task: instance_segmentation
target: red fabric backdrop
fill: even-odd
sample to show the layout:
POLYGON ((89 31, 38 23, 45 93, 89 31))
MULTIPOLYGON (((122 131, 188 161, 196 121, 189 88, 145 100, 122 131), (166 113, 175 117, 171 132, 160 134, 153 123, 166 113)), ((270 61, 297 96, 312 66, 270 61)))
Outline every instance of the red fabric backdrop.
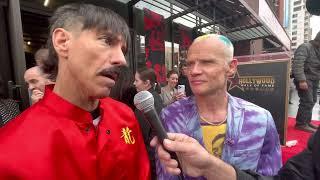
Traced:
POLYGON ((153 68, 157 76, 157 81, 161 83, 167 82, 166 81, 166 77, 165 56, 165 45, 164 41, 165 37, 165 30, 164 17, 158 14, 147 9, 144 9, 144 20, 145 40, 145 44, 146 62, 146 66, 150 68, 153 68))

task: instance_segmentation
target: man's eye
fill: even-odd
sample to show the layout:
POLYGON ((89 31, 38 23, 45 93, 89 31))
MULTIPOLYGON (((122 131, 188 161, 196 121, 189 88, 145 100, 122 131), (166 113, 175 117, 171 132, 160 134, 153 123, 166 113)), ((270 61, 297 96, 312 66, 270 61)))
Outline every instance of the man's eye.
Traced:
POLYGON ((194 64, 192 63, 187 63, 186 66, 188 68, 192 66, 194 64))
POLYGON ((110 37, 106 37, 105 39, 105 43, 108 45, 112 45, 112 39, 110 37))
POLYGON ((202 61, 203 64, 208 64, 212 63, 212 61, 202 61))
POLYGON ((107 45, 109 46, 112 45, 113 40, 112 39, 111 37, 106 36, 102 36, 98 39, 107 45))

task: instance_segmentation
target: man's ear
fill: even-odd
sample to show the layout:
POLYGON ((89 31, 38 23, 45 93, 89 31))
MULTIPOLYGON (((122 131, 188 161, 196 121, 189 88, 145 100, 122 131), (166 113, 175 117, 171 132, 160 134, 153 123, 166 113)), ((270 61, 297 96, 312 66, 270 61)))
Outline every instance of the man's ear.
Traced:
POLYGON ((233 59, 229 64, 229 69, 227 73, 228 77, 232 77, 237 71, 237 67, 238 63, 237 59, 233 59))
POLYGON ((67 59, 68 57, 68 47, 71 34, 69 32, 62 28, 58 28, 54 30, 52 34, 52 40, 53 46, 55 49, 57 53, 57 56, 64 57, 62 58, 67 59))

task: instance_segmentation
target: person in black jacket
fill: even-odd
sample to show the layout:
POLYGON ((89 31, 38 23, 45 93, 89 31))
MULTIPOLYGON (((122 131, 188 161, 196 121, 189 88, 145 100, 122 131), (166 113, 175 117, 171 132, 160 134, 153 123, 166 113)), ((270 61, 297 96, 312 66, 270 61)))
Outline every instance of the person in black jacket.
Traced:
POLYGON ((312 110, 314 106, 317 101, 317 91, 319 86, 320 74, 320 33, 319 31, 314 40, 307 43, 301 44, 295 52, 293 60, 292 69, 292 73, 294 78, 294 82, 296 86, 300 100, 299 107, 296 118, 296 124, 295 128, 304 131, 311 132, 315 132, 317 127, 311 123, 312 114, 312 110))
POLYGON ((156 79, 156 75, 153 69, 145 67, 141 67, 143 68, 138 69, 136 73, 135 74, 135 78, 134 85, 136 88, 137 92, 144 91, 148 91, 152 94, 154 98, 154 102, 155 108, 158 114, 160 113, 163 107, 163 103, 161 98, 159 94, 160 91, 161 93, 161 88, 159 84, 156 79))
POLYGON ((133 101, 134 97, 137 92, 136 89, 133 84, 134 80, 134 77, 132 72, 129 67, 125 66, 121 66, 123 67, 120 67, 120 72, 117 80, 114 87, 112 87, 111 91, 109 96, 114 99, 124 103, 130 107, 134 112, 135 109, 134 103, 133 101))
POLYGON ((190 86, 189 81, 187 77, 187 65, 185 61, 181 61, 180 64, 180 74, 178 80, 178 85, 185 85, 185 92, 187 97, 192 96, 193 94, 193 93, 190 86))
MULTIPOLYGON (((163 102, 158 92, 160 91, 160 87, 156 80, 156 75, 153 69, 145 67, 138 69, 136 73, 135 74, 135 79, 134 84, 136 88, 137 92, 144 91, 148 91, 153 95, 154 99, 154 106, 157 113, 160 114, 161 111, 163 107, 163 102)), ((137 118, 140 124, 140 125, 145 143, 149 156, 151 167, 151 177, 153 180, 156 179, 156 171, 155 173, 156 167, 155 169, 154 149, 150 147, 150 142, 153 137, 155 133, 152 130, 150 125, 144 117, 142 113, 137 109, 136 108, 135 113, 137 118)))
MULTIPOLYGON (((320 129, 318 129, 316 133, 309 139, 308 146, 304 151, 289 159, 286 163, 280 170, 276 176, 270 177, 259 175, 258 173, 251 171, 243 171, 238 169, 209 154, 196 140, 183 134, 172 133, 168 133, 169 139, 164 140, 164 148, 177 153, 184 173, 194 177, 203 176, 210 180, 320 180, 320 129)), ((180 174, 181 170, 177 168, 177 160, 171 159, 169 154, 158 142, 156 137, 151 142, 151 146, 157 147, 157 153, 161 162, 169 173, 176 175, 180 174)))

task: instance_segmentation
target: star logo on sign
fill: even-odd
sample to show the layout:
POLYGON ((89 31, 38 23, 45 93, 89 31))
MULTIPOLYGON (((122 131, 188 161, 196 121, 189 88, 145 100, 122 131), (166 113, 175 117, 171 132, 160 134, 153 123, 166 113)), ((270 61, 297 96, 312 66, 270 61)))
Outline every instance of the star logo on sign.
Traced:
POLYGON ((228 88, 228 92, 229 91, 236 87, 243 91, 244 91, 244 88, 240 85, 239 80, 240 80, 240 76, 238 72, 238 71, 233 75, 234 76, 228 79, 228 80, 230 83, 228 88))

